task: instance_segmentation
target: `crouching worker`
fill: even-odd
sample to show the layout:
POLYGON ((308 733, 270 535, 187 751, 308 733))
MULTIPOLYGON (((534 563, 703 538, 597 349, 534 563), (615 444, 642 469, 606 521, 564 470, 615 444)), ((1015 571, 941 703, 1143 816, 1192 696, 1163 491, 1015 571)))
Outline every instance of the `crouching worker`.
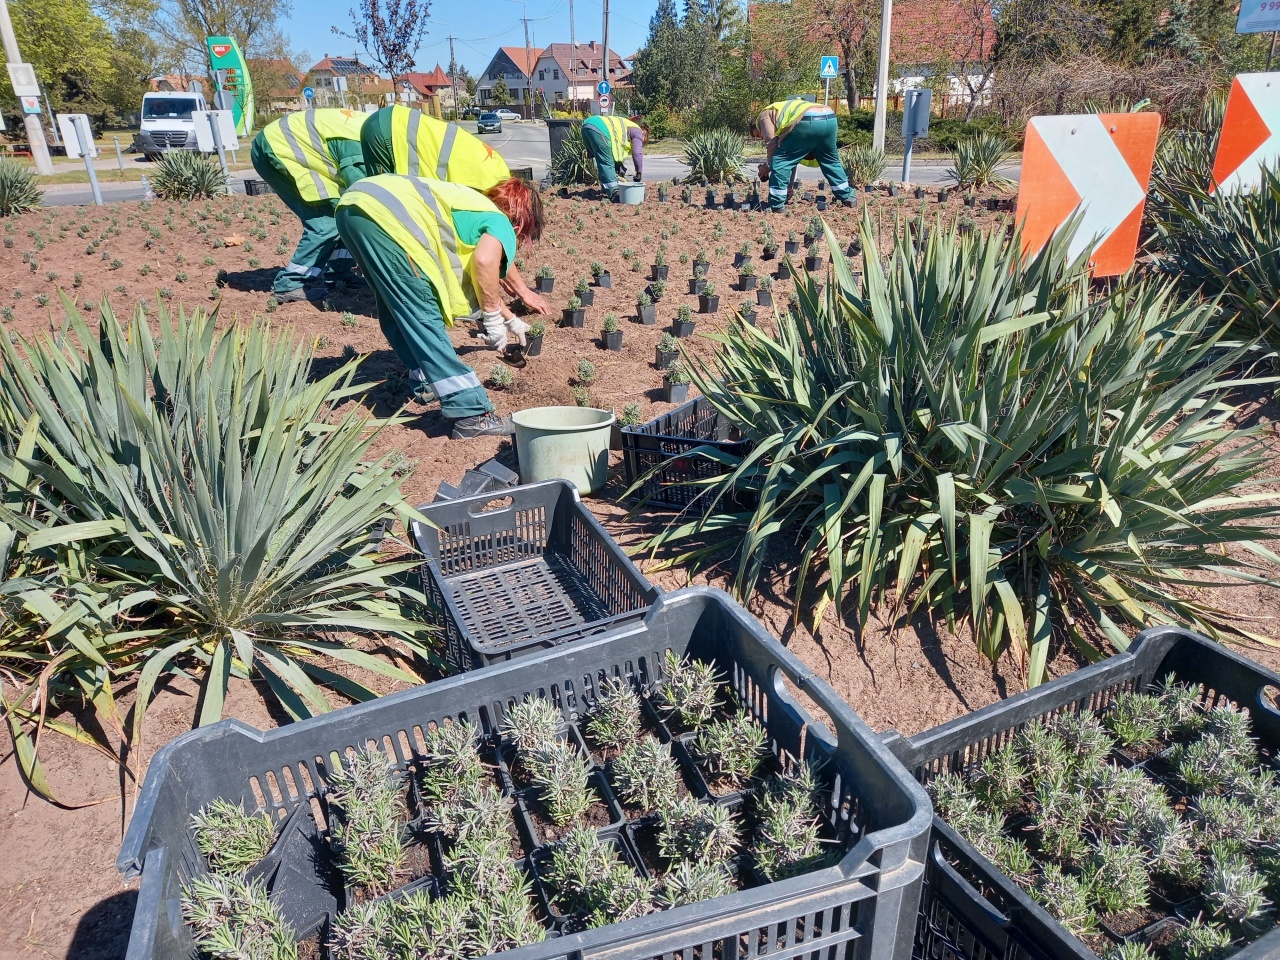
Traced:
POLYGON ((598 177, 602 188, 608 196, 613 197, 618 187, 618 165, 624 164, 628 157, 632 158, 635 167, 634 182, 641 182, 643 170, 643 146, 648 140, 648 126, 638 119, 596 115, 584 120, 582 126, 583 139, 596 164, 598 177))
POLYGON ((786 205, 789 189, 796 166, 811 157, 817 162, 836 199, 847 204, 853 203, 853 193, 839 155, 837 143, 838 124, 834 112, 831 108, 796 98, 771 104, 760 114, 752 133, 764 140, 767 153, 767 162, 759 166, 760 179, 768 181, 769 209, 779 213, 786 205))
POLYGON ((458 358, 447 332, 455 318, 466 316, 478 307, 482 311, 487 345, 501 352, 513 340, 523 343, 529 326, 511 314, 504 304, 501 282, 515 258, 519 242, 536 243, 544 226, 541 198, 520 179, 508 179, 484 193, 438 180, 382 174, 358 182, 341 198, 336 215, 338 231, 374 290, 380 326, 390 345, 413 376, 421 377, 439 400, 444 416, 452 421, 452 439, 510 435, 510 418, 498 418, 477 374, 458 358))
POLYGON ((366 174, 360 136, 367 114, 341 109, 313 109, 286 115, 264 127, 252 141, 251 163, 258 174, 302 222, 302 236, 288 264, 276 275, 271 292, 279 303, 321 299, 325 294, 322 280, 347 279, 353 264, 348 252, 341 248, 333 214, 341 193, 366 174))
MULTIPOLYGON (((360 134, 365 166, 368 175, 393 174, 432 178, 468 187, 483 193, 512 177, 507 161, 486 143, 456 124, 436 119, 419 110, 393 104, 370 115, 360 134)), ((527 285, 514 265, 509 265, 502 288, 509 297, 518 297, 533 313, 546 314, 550 309, 548 303, 527 285)))

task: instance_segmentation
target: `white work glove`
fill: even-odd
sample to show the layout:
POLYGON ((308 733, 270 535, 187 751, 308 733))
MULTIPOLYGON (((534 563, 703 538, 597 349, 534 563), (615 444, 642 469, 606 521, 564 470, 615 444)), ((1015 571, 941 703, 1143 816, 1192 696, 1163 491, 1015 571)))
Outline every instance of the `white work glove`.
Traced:
POLYGON ((511 316, 504 319, 504 325, 506 330, 519 344, 521 348, 527 347, 527 340, 526 335, 530 328, 529 324, 514 316, 511 316))
POLYGON ((506 348, 508 341, 508 331, 501 311, 487 312, 483 312, 483 321, 484 333, 482 337, 486 344, 493 349, 500 351, 506 348))

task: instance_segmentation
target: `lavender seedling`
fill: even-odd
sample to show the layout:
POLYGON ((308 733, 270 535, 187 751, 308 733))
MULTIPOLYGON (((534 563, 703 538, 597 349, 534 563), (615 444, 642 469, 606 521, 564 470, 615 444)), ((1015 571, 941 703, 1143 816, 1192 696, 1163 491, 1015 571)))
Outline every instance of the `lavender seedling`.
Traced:
POLYGON ((236 875, 207 874, 195 878, 181 890, 181 909, 184 920, 192 929, 192 937, 200 951, 212 957, 242 960, 297 960, 296 934, 271 901, 263 880, 247 881, 236 875))
POLYGON ((191 816, 191 825, 195 835, 196 846, 206 858, 210 870, 217 873, 242 873, 263 858, 271 848, 274 834, 274 826, 270 817, 265 811, 255 814, 246 814, 239 805, 218 797, 199 813, 191 816))
POLYGON ((751 779, 766 751, 767 733, 747 712, 743 711, 731 718, 709 723, 700 729, 692 743, 693 752, 701 761, 704 767, 715 779, 735 786, 751 779))
POLYGON ((767 879, 776 880, 814 869, 823 863, 828 857, 819 834, 818 817, 814 804, 817 788, 812 772, 806 767, 796 774, 779 776, 768 783, 758 798, 759 825, 755 845, 756 866, 767 879))
POLYGON ((1131 941, 1116 946, 1107 954, 1105 960, 1157 960, 1149 945, 1135 941, 1131 941))
POLYGON ((593 795, 589 785, 591 762, 568 743, 556 743, 552 748, 538 752, 529 764, 533 782, 537 786, 550 818, 556 825, 563 826, 583 816, 592 805, 593 795))
POLYGON ((1242 851, 1257 840, 1260 826, 1256 812, 1244 803, 1234 798, 1219 796, 1201 796, 1190 813, 1198 844, 1206 849, 1216 844, 1223 844, 1242 851))
POLYGON ((1052 718, 1045 724, 1048 731, 1059 736, 1074 759, 1074 769, 1083 772, 1095 771, 1107 763, 1115 743, 1099 720, 1090 713, 1065 713, 1052 718))
POLYGON ((1264 918, 1269 918, 1271 904, 1265 895, 1266 881, 1249 863, 1245 857, 1233 853, 1220 856, 1213 856, 1204 892, 1205 900, 1215 918, 1234 928, 1259 925, 1264 918))
POLYGON ((1014 745, 1031 781, 1037 783, 1047 778, 1058 776, 1075 766, 1071 750, 1062 738, 1048 729, 1042 722, 1036 721, 1020 731, 1014 741, 1014 745))
POLYGON ((473 903, 471 928, 476 944, 474 951, 468 954, 455 954, 452 956, 483 956, 529 944, 541 942, 545 937, 545 930, 534 914, 530 897, 531 889, 527 879, 519 878, 509 887, 496 893, 491 897, 473 903))
POLYGON ((1193 743, 1176 745, 1170 753, 1170 760, 1176 774, 1192 793, 1218 793, 1247 773, 1247 768, 1227 742, 1215 734, 1207 733, 1193 743))
POLYGON ((580 827, 572 830, 552 855, 544 875, 556 901, 563 909, 585 915, 590 926, 597 926, 641 915, 650 911, 652 902, 652 884, 637 875, 621 860, 616 846, 601 839, 595 831, 580 827))
POLYGON ((680 773, 669 746, 651 736, 627 745, 612 761, 611 772, 619 795, 626 802, 647 811, 665 809, 674 804, 679 796, 680 773))
POLYGON ((627 682, 619 679, 607 679, 600 684, 600 692, 586 725, 587 732, 601 745, 613 749, 620 749, 636 741, 640 733, 642 719, 640 698, 627 682))
POLYGON ((1013 745, 1009 744, 1000 750, 988 755, 982 762, 973 780, 973 792, 983 804, 991 806, 1006 814, 1023 798, 1026 772, 1013 745))
POLYGON ((1106 714, 1102 720, 1123 747, 1141 747, 1159 738, 1164 712, 1160 700, 1153 695, 1138 693, 1123 693, 1118 695, 1111 711, 1106 714))
POLYGON ((474 799, 488 777, 475 745, 478 732, 468 721, 440 725, 426 732, 419 780, 423 801, 429 806, 439 809, 443 828, 448 832, 449 811, 474 799))
POLYGON ((561 714, 550 701, 542 698, 532 697, 510 707, 502 729, 504 734, 511 739, 520 751, 530 754, 547 751, 555 747, 558 742, 557 734, 561 724, 561 714))
POLYGON ((1097 918, 1089 899, 1089 889, 1079 878, 1065 873, 1054 863, 1043 864, 1042 872, 1030 889, 1031 896, 1038 902, 1068 930, 1077 937, 1088 936, 1097 933, 1097 918))
POLYGON ((329 778, 328 799, 340 808, 342 813, 335 837, 341 856, 340 869, 349 883, 378 894, 391 888, 405 861, 405 845, 400 821, 403 807, 400 785, 391 778, 392 770, 385 756, 375 750, 362 750, 348 758, 329 778))
POLYGON ((731 876, 722 864, 681 861, 672 868, 665 877, 656 899, 663 910, 710 900, 732 893, 735 889, 731 876))
POLYGON ((1232 945, 1232 937, 1227 929, 1216 923, 1205 923, 1201 918, 1195 918, 1185 927, 1177 931, 1168 952, 1171 960, 1222 960, 1232 945))
POLYGON ((1147 906, 1149 895, 1149 881, 1142 849, 1131 843, 1104 843, 1097 848, 1085 864, 1084 875, 1087 879, 1093 899, 1099 911, 1105 914, 1147 906))
POLYGON ((1173 674, 1168 674, 1156 692, 1165 714, 1160 736, 1166 737, 1197 732, 1204 727, 1204 715, 1200 707, 1200 695, 1194 690, 1177 682, 1173 674))
POLYGON ((657 839, 660 856, 672 863, 682 860, 713 862, 722 862, 735 854, 739 843, 739 831, 728 808, 702 803, 690 797, 677 801, 660 813, 661 824, 657 839))
POLYGON ((660 702, 666 712, 673 714, 685 725, 697 729, 709 721, 720 704, 720 689, 723 679, 713 664, 687 658, 681 659, 671 651, 666 651, 664 666, 665 680, 659 694, 660 702))

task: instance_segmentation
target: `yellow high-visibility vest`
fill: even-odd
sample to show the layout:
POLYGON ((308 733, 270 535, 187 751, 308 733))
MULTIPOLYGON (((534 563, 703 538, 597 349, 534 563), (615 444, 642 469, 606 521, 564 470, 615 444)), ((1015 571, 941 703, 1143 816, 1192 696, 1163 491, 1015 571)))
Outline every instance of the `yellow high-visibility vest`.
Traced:
POLYGON ((369 115, 357 111, 329 108, 302 111, 289 114, 267 125, 261 133, 267 144, 292 177, 302 199, 311 202, 338 198, 342 192, 337 166, 325 145, 326 140, 341 139, 359 142, 361 130, 369 115))
POLYGON ((403 249, 411 262, 433 286, 447 323, 451 326, 454 318, 467 316, 480 305, 467 273, 476 247, 462 241, 454 227, 452 215, 455 210, 502 213, 493 202, 471 188, 438 180, 389 174, 367 177, 354 185, 340 198, 339 208, 356 207, 376 222, 394 243, 403 249))
POLYGON ((392 147, 396 174, 431 178, 462 185, 484 192, 511 176, 509 167, 504 159, 487 144, 454 123, 447 123, 429 116, 422 111, 399 105, 383 108, 391 111, 392 147))
POLYGON ((628 159, 632 154, 632 146, 629 132, 630 128, 639 128, 637 124, 626 118, 608 115, 604 116, 597 115, 584 119, 584 125, 591 125, 603 131, 609 138, 615 163, 628 159))
POLYGON ((775 113, 775 138, 780 141, 789 133, 811 107, 816 105, 806 100, 793 98, 783 101, 773 103, 766 109, 775 113))

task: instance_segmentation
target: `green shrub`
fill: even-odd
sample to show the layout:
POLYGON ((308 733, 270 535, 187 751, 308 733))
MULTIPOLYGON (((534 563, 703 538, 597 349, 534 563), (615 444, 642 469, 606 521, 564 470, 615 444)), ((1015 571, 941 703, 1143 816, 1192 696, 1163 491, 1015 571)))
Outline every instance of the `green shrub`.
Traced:
POLYGON ((598 182, 597 167, 583 137, 581 121, 574 121, 571 126, 570 133, 552 161, 552 178, 554 183, 561 185, 590 184, 598 182))
POLYGON ((20 214, 38 208, 42 198, 42 192, 38 188, 35 174, 25 164, 9 159, 0 159, 0 217, 20 214))
POLYGON ((36 633, 0 647, 0 663, 34 683, 47 665, 54 695, 90 699, 113 724, 113 691, 132 682, 137 694, 129 738, 136 740, 157 682, 170 675, 193 675, 201 684, 198 725, 220 719, 230 675, 260 677, 290 715, 303 716, 331 709, 320 687, 334 685, 348 698, 365 699, 376 694, 359 682, 338 677, 320 662, 324 657, 412 684, 416 676, 326 635, 350 633, 397 639, 422 657, 434 656, 412 610, 422 595, 402 583, 415 561, 383 562, 366 551, 370 530, 385 519, 409 515, 393 463, 369 456, 381 425, 357 410, 337 411, 369 388, 355 382, 356 362, 319 377, 304 343, 274 333, 264 320, 218 328, 218 313, 171 316, 163 302, 156 310, 159 334, 153 337, 141 310, 123 324, 104 303, 99 324, 92 327, 64 297, 66 337, 29 341, 0 338, 0 478, 6 489, 8 522, 23 536, 26 554, 45 559, 70 578, 91 584, 103 607, 119 615, 128 646, 85 616, 76 634, 54 643, 36 633))
POLYGON ((880 179, 885 165, 886 159, 884 152, 876 149, 869 144, 855 144, 842 151, 841 158, 850 183, 856 186, 862 186, 875 183, 880 179))
POLYGON ((699 182, 704 179, 711 183, 732 183, 744 180, 739 170, 743 162, 745 143, 743 135, 726 128, 719 128, 697 132, 687 139, 685 149, 685 160, 691 170, 686 182, 699 182))
MULTIPOLYGON (((779 316, 777 335, 744 325, 729 326, 714 360, 693 368, 694 381, 713 406, 756 443, 745 458, 714 453, 727 472, 698 483, 695 517, 670 526, 650 541, 655 549, 698 540, 682 557, 694 561, 723 548, 738 554, 732 588, 743 598, 755 593, 774 534, 801 545, 796 610, 811 609, 805 587, 817 587, 816 623, 828 603, 853 606, 864 625, 873 602, 893 600, 895 617, 907 602, 971 621, 980 650, 994 660, 1011 641, 1034 683, 1040 682, 1055 623, 1081 645, 1093 644, 1073 623, 1091 619, 1117 648, 1129 643, 1119 624, 1185 623, 1214 635, 1242 628, 1201 599, 1189 602, 1177 589, 1210 569, 1250 581, 1249 553, 1270 557, 1255 541, 1267 539, 1277 509, 1246 491, 1265 466, 1255 431, 1229 428, 1235 408, 1222 399, 1243 353, 1217 341, 1211 308, 1180 304, 1167 284, 1137 282, 1090 301, 1086 261, 1066 262, 1067 230, 1025 261, 1018 237, 958 236, 937 229, 919 252, 902 237, 885 266, 877 254, 865 258, 859 287, 829 228, 834 288, 820 297, 812 281, 799 283, 795 311, 779 316), (730 493, 746 488, 759 496, 751 511, 730 506, 730 493)), ((863 250, 875 250, 873 224, 863 222, 863 250)))
POLYGON ((163 200, 187 200, 213 197, 228 192, 228 178, 217 161, 200 153, 188 151, 165 151, 157 164, 152 184, 157 197, 163 200))
POLYGON ((1013 143, 1003 136, 984 132, 960 141, 952 153, 953 167, 947 171, 947 176, 962 188, 984 188, 989 187, 1004 188, 1012 184, 1011 180, 998 172, 998 167, 1008 162, 1012 157, 1013 143))

